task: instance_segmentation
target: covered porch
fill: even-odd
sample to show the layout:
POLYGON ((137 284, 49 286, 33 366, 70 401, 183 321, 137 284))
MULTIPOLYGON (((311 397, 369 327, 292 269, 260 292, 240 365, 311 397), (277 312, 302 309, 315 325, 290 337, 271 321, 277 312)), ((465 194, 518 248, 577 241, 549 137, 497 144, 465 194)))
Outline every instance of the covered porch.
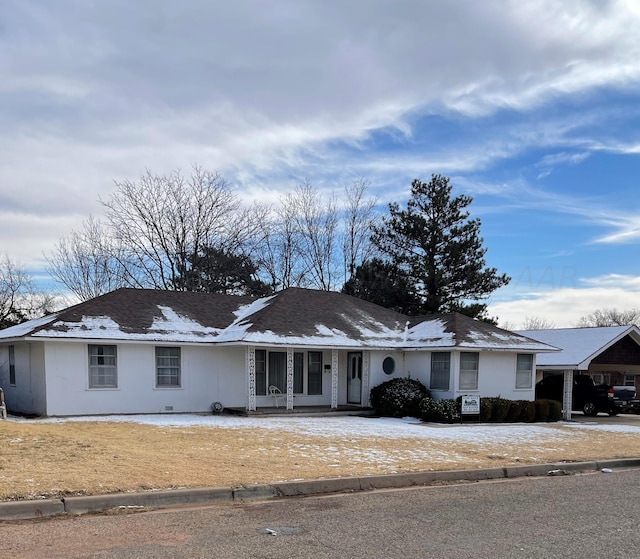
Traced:
POLYGON ((250 345, 246 349, 247 398, 246 412, 252 414, 317 413, 348 413, 360 411, 369 406, 370 375, 370 352, 365 350, 280 347, 262 347, 250 345))

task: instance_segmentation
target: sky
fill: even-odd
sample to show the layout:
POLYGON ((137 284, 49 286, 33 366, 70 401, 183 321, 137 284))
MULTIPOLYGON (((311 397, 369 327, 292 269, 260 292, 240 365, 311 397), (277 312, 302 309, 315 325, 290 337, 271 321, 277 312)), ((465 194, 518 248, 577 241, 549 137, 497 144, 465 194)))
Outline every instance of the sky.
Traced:
POLYGON ((481 219, 487 264, 513 279, 489 298, 489 314, 517 329, 529 318, 540 318, 558 327, 571 327, 598 308, 640 309, 640 32, 639 0, 485 0, 367 0, 238 0, 231 2, 148 0, 0 0, 0 252, 23 266, 40 282, 46 282, 46 259, 60 239, 79 229, 89 216, 101 217, 101 204, 115 189, 115 181, 135 180, 148 169, 160 175, 195 165, 220 172, 244 200, 277 201, 279 196, 307 180, 324 192, 340 192, 347 185, 364 178, 383 211, 389 202, 406 203, 413 178, 428 181, 433 173, 449 176, 455 193, 472 196, 471 216, 481 219))

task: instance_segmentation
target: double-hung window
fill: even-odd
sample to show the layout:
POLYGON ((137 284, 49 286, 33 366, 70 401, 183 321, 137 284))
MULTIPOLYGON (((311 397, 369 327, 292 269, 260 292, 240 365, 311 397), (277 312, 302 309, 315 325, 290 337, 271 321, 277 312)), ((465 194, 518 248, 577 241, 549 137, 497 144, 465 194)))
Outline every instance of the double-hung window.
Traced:
POLYGON ((460 355, 459 390, 478 390, 478 376, 479 356, 479 352, 462 352, 460 355))
POLYGON ((516 379, 516 389, 531 389, 533 386, 533 354, 517 354, 516 379))
POLYGON ((115 345, 88 345, 89 363, 89 388, 117 388, 117 351, 115 345))
POLYGON ((161 388, 177 388, 181 387, 181 352, 179 347, 155 347, 156 369, 156 387, 161 388))
POLYGON ((449 390, 450 386, 450 352, 432 352, 431 357, 431 373, 430 388, 433 390, 449 390))

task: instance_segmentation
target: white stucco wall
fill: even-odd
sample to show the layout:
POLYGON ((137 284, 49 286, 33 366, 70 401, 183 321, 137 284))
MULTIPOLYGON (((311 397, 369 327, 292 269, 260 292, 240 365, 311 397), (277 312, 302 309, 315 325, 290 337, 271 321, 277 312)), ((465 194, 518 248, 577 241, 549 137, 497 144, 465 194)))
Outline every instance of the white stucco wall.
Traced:
POLYGON ((194 346, 181 346, 181 388, 155 388, 155 344, 117 344, 118 389, 89 389, 88 384, 88 347, 86 343, 64 342, 47 342, 45 350, 46 376, 48 391, 47 415, 66 415, 132 413, 197 412, 211 412, 211 402, 220 401, 227 407, 245 407, 245 356, 243 348, 218 348, 194 346))
MULTIPOLYGON (((508 352, 479 352, 478 385, 478 391, 459 390, 459 351, 451 351, 451 363, 450 386, 449 390, 432 390, 432 397, 439 399, 454 398, 463 394, 478 394, 485 397, 500 396, 507 399, 520 400, 534 400, 534 378, 532 378, 532 388, 526 389, 515 389, 517 353, 508 352)), ((385 355, 381 352, 372 358, 372 363, 379 360, 380 366, 372 366, 372 387, 396 376, 408 377, 419 380, 429 389, 431 385, 430 380, 431 352, 405 352, 401 358, 397 359, 398 371, 393 375, 388 376, 381 372, 381 362, 385 355), (380 372, 376 373, 377 368, 380 372)))

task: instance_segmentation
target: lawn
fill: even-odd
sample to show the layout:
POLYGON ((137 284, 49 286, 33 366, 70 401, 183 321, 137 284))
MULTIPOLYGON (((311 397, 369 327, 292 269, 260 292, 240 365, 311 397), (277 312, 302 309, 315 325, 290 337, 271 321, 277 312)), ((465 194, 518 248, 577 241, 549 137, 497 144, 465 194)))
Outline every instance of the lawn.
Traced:
POLYGON ((127 416, 65 420, 27 420, 14 418, 0 422, 0 499, 7 500, 189 487, 226 486, 303 479, 374 475, 413 471, 458 469, 640 456, 640 427, 573 423, 539 424, 438 426, 407 419, 403 420, 351 417, 302 418, 298 417, 248 418, 217 416, 162 415, 158 416, 127 416))

